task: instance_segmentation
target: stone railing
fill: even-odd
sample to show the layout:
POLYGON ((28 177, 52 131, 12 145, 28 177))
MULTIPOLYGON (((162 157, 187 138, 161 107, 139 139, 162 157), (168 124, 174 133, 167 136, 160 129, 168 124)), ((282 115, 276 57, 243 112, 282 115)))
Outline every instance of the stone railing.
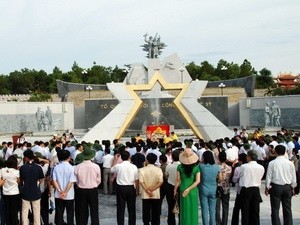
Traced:
POLYGON ((30 96, 31 95, 25 94, 12 94, 7 95, 0 95, 0 102, 25 102, 29 100, 30 96))

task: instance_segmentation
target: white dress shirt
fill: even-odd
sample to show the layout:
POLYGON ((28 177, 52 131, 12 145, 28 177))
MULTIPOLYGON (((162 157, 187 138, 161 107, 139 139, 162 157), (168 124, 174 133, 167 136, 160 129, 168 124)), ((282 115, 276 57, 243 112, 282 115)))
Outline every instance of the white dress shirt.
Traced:
POLYGON ((197 154, 199 158, 199 162, 202 162, 203 156, 202 158, 203 153, 207 150, 204 148, 202 148, 198 150, 197 153, 197 154))
POLYGON ((296 179, 296 174, 294 164, 283 156, 277 156, 275 160, 273 160, 269 163, 266 178, 266 186, 268 189, 271 188, 271 183, 273 183, 279 185, 291 184, 292 188, 297 186, 296 179))
POLYGON ((226 151, 227 160, 231 161, 232 162, 238 160, 238 151, 240 151, 236 148, 232 147, 233 148, 228 148, 226 151))
POLYGON ((155 165, 160 166, 161 164, 159 158, 161 154, 162 156, 162 153, 158 150, 160 149, 151 149, 151 148, 147 150, 146 155, 146 156, 150 153, 154 153, 157 157, 157 159, 155 163, 155 165))
POLYGON ((103 168, 111 168, 112 164, 113 164, 114 156, 110 154, 106 154, 105 157, 104 155, 102 159, 103 163, 103 168))
POLYGON ((266 154, 264 149, 262 147, 258 146, 253 150, 256 152, 258 158, 257 159, 262 161, 266 158, 266 154))
POLYGON ((264 174, 264 167, 256 162, 257 161, 251 161, 247 163, 240 166, 240 171, 239 186, 248 188, 251 187, 259 187, 261 184, 261 180, 264 174))
POLYGON ((170 164, 166 166, 165 174, 167 178, 168 176, 167 182, 172 185, 175 186, 175 184, 177 173, 177 167, 180 163, 181 162, 177 161, 170 164))
POLYGON ((139 178, 138 170, 136 166, 128 161, 124 161, 121 163, 117 164, 111 168, 111 172, 114 173, 116 173, 116 181, 118 185, 134 185, 136 180, 140 179, 139 178))

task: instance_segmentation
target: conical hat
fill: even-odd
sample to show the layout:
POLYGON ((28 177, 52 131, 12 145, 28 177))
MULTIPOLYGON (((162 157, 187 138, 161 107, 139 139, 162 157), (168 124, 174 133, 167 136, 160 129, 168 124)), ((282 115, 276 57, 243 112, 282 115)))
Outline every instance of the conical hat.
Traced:
POLYGON ((179 156, 179 160, 182 164, 189 165, 196 163, 199 159, 198 155, 191 149, 189 148, 185 149, 179 156))

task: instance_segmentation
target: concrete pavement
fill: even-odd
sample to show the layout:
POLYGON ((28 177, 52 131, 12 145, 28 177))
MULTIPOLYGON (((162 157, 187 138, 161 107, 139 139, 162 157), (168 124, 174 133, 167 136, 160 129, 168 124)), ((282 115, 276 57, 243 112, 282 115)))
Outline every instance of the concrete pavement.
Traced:
MULTIPOLYGON (((117 224, 116 217, 116 195, 106 195, 102 194, 102 190, 99 190, 99 206, 100 224, 109 225, 113 225, 117 224)), ((263 201, 260 206, 260 219, 261 225, 271 225, 271 215, 270 198, 264 195, 264 182, 263 180, 263 185, 260 189, 263 201)), ((292 205, 293 217, 294 225, 300 225, 300 195, 292 197, 292 205)), ((142 206, 140 197, 138 197, 137 200, 136 214, 137 218, 137 225, 143 225, 142 218, 142 206)), ((234 205, 235 197, 236 194, 234 188, 232 188, 230 196, 229 215, 228 225, 232 224, 231 223, 232 209, 234 205)), ((167 225, 167 204, 165 199, 162 206, 161 225, 167 225)), ((199 205, 199 224, 202 224, 200 204, 199 205)), ((125 212, 125 224, 128 224, 127 212, 125 212)), ((53 222, 54 216, 54 212, 51 216, 50 222, 53 222)), ((282 213, 280 216, 282 222, 282 213)))

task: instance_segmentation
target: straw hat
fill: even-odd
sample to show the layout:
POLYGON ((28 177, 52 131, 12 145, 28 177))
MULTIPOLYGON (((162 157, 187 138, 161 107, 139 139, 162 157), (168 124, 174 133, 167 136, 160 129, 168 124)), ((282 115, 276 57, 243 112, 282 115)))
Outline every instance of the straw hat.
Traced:
POLYGON ((179 160, 182 164, 189 165, 196 163, 199 159, 198 155, 195 152, 194 153, 192 149, 188 148, 184 150, 179 156, 179 160))

